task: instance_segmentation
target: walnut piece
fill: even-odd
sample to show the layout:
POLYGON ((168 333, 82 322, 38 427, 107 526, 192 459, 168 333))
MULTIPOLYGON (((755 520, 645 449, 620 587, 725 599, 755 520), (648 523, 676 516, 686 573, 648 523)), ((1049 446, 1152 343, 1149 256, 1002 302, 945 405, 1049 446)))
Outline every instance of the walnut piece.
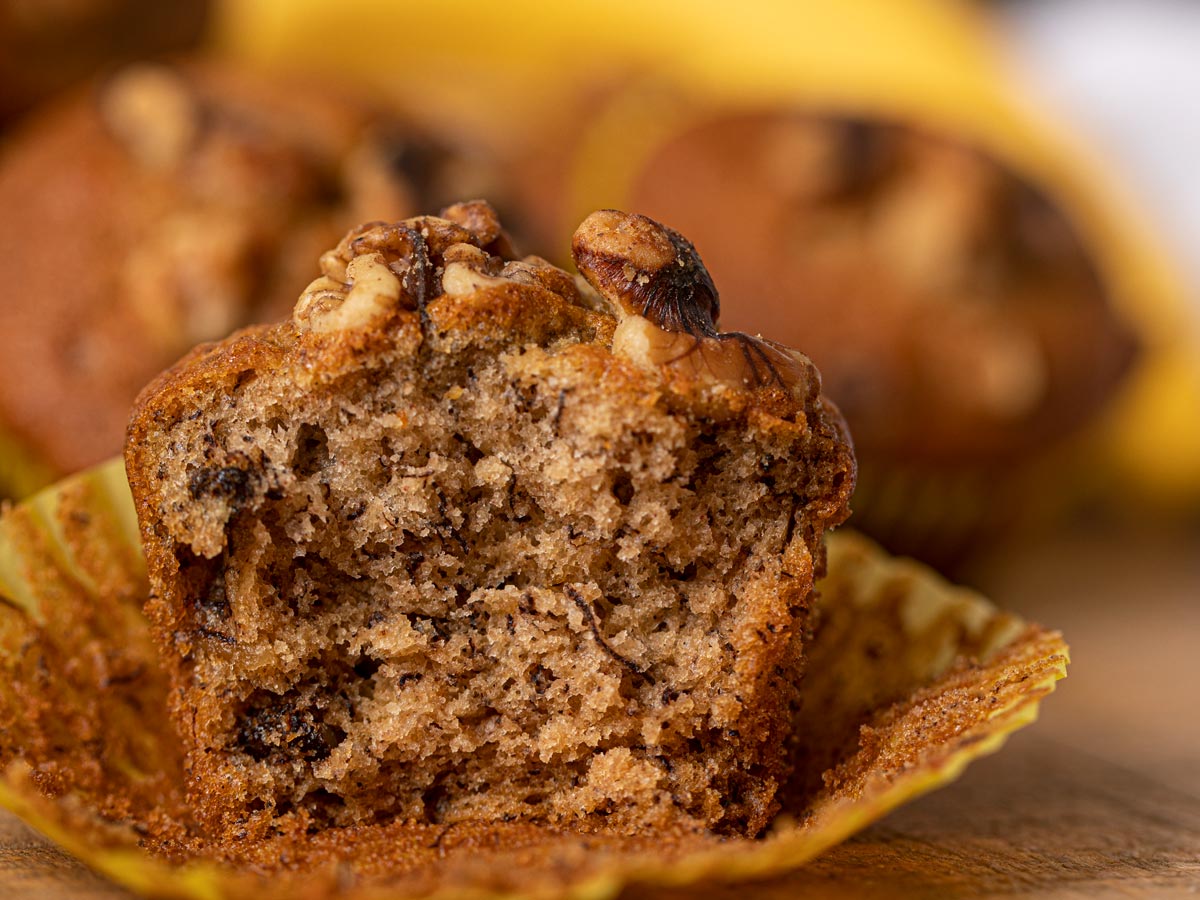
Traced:
POLYGON ((390 269, 386 261, 380 253, 369 253, 354 258, 345 267, 346 282, 339 282, 324 274, 309 285, 297 306, 294 314, 298 323, 303 323, 313 333, 326 333, 372 327, 396 307, 401 297, 401 281, 390 269))
POLYGON ((719 296, 711 278, 694 247, 686 238, 669 228, 645 216, 612 210, 602 210, 591 214, 578 228, 573 238, 572 253, 580 272, 619 313, 644 316, 666 330, 709 336, 717 335, 716 322, 719 317, 719 296))
POLYGON ((804 396, 819 388, 819 375, 810 360, 800 353, 757 337, 734 332, 721 334, 715 325, 719 314, 719 293, 693 245, 672 229, 642 215, 603 210, 590 215, 574 234, 572 250, 581 273, 608 303, 620 321, 613 338, 613 351, 643 367, 666 367, 700 385, 722 386, 735 390, 777 389, 804 396))
POLYGON ((575 277, 537 256, 506 260, 512 246, 493 209, 485 201, 472 201, 445 208, 439 216, 422 216, 391 224, 371 223, 354 230, 321 259, 322 275, 308 286, 294 309, 293 320, 301 331, 324 333, 375 327, 394 309, 420 310, 438 296, 466 297, 482 289, 514 283, 538 287, 578 306, 594 310, 598 304, 590 288, 582 288, 575 277))
POLYGON ((722 386, 732 390, 744 391, 773 386, 802 396, 810 392, 814 384, 819 385, 819 376, 813 363, 802 353, 759 338, 737 333, 723 333, 714 338, 700 337, 664 330, 642 316, 632 315, 623 319, 614 332, 612 347, 614 354, 628 359, 643 369, 667 368, 702 386, 722 386))

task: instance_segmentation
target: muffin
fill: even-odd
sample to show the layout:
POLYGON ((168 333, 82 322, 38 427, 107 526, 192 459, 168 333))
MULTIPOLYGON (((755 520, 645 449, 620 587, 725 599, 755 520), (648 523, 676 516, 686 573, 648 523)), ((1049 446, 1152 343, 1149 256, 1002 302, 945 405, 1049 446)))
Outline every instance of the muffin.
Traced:
MULTIPOLYGON (((823 372, 827 392, 840 406, 853 433, 861 471, 855 523, 894 550, 945 562, 1011 517, 1031 497, 1050 493, 1020 479, 1090 421, 1110 400, 1134 358, 1135 342, 1074 227, 1048 197, 993 158, 962 143, 908 126, 770 110, 699 114, 642 151, 631 175, 612 174, 607 196, 673 223, 696 241, 726 295, 729 326, 803 345, 823 372)), ((596 185, 607 176, 587 173, 596 185)))
POLYGON ((250 329, 192 353, 141 393, 130 424, 125 456, 153 588, 148 610, 172 684, 171 707, 186 752, 190 802, 210 833, 232 839, 393 820, 432 823, 525 821, 586 830, 760 833, 779 807, 815 579, 824 571, 823 532, 845 519, 856 470, 840 414, 821 396, 819 374, 805 356, 768 341, 717 331, 718 293, 690 242, 651 219, 612 211, 595 212, 576 232, 572 249, 582 280, 532 256, 516 260, 490 206, 474 201, 431 216, 355 229, 329 254, 286 323, 250 329))
POLYGON ((312 278, 314 258, 358 221, 392 219, 449 202, 451 188, 473 190, 480 185, 460 183, 467 149, 458 150, 368 102, 309 86, 265 79, 212 64, 192 63, 169 67, 139 64, 44 111, 13 138, 0 160, 0 204, 19 212, 0 221, 6 279, 13 286, 0 304, 0 446, 10 446, 0 465, 10 475, 0 495, 25 492, 45 477, 86 467, 120 451, 131 402, 147 381, 198 342, 223 337, 241 325, 284 317, 294 301, 296 288, 312 278))

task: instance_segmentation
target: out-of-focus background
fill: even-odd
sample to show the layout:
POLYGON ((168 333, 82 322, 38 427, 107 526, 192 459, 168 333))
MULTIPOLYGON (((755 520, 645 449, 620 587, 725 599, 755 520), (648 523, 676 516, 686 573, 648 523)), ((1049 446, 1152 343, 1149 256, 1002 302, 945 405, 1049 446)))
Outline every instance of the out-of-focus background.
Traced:
MULTIPOLYGON (((1186 0, 1016 0, 978 4, 932 0, 690 0, 407 4, 376 0, 187 0, 0 0, 0 434, 0 497, 15 498, 119 452, 128 409, 141 386, 195 344, 287 313, 327 247, 356 222, 421 214, 478 195, 493 201, 519 248, 567 266, 571 231, 590 209, 612 205, 655 216, 694 240, 721 291, 722 325, 792 344, 814 357, 854 433, 861 468, 853 523, 896 552, 914 555, 1025 615, 1063 628, 1076 651, 1071 678, 1011 763, 973 770, 966 783, 869 831, 784 890, 880 891, 898 871, 904 890, 972 895, 1022 889, 1095 894, 1135 887, 1197 889, 1200 848, 1200 667, 1200 278, 1200 7, 1186 0), (970 812, 1001 797, 1012 805, 1000 818, 970 812)), ((29 890, 107 891, 48 851, 25 870, 29 890)), ((9 822, 0 841, 31 848, 37 840, 9 822)))

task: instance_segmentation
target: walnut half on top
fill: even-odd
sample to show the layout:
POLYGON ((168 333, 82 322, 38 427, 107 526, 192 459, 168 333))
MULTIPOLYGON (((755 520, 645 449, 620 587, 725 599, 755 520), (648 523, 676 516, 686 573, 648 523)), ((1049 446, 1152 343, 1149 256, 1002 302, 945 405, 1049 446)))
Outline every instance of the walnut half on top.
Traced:
POLYGON ((815 577, 823 570, 822 532, 844 520, 854 478, 853 455, 838 412, 822 399, 816 371, 802 354, 753 338, 716 331, 717 295, 690 243, 649 219, 608 211, 590 216, 575 237, 579 279, 533 256, 517 260, 490 207, 475 201, 426 217, 360 227, 322 258, 322 275, 306 290, 289 322, 250 330, 196 351, 142 392, 130 426, 126 454, 154 590, 149 610, 173 683, 172 708, 187 750, 190 798, 209 833, 224 840, 394 819, 433 822, 524 820, 588 830, 707 829, 720 833, 758 834, 777 808, 815 577))

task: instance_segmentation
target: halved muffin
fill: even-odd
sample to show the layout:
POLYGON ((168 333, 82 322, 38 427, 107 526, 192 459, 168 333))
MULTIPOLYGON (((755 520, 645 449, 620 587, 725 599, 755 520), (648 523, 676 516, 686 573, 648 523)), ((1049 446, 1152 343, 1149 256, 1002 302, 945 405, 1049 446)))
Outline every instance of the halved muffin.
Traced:
POLYGON ((751 835, 763 829, 778 806, 815 577, 823 571, 822 533, 846 518, 855 465, 840 414, 820 396, 820 377, 805 356, 767 341, 717 331, 718 295, 692 246, 678 234, 643 217, 608 211, 592 214, 575 235, 574 252, 585 282, 533 256, 516 260, 491 208, 476 201, 433 216, 361 227, 321 259, 324 275, 308 287, 289 320, 198 349, 142 392, 130 426, 126 455, 154 591, 149 609, 173 683, 172 706, 188 754, 189 790, 210 831, 230 837, 392 819, 436 822, 528 820, 587 829, 698 828, 751 835))

